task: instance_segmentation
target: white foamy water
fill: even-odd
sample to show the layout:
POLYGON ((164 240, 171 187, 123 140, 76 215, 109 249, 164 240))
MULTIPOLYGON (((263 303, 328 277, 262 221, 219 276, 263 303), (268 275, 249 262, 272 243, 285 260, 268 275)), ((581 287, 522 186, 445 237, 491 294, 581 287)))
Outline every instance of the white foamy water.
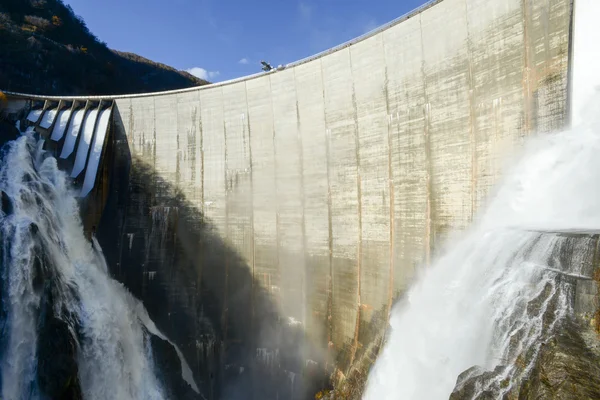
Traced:
MULTIPOLYGON (((36 276, 46 270, 43 284, 54 284, 54 313, 64 320, 71 322, 70 326, 78 340, 77 363, 82 392, 85 399, 164 399, 166 393, 159 381, 153 361, 148 331, 167 339, 156 328, 143 307, 120 283, 110 278, 102 253, 84 237, 78 205, 65 173, 57 169, 56 160, 41 150, 41 142, 36 142, 32 134, 25 134, 9 145, 0 170, 0 189, 10 200, 10 205, 0 212, 0 226, 2 253, 3 302, 6 314, 2 337, 6 344, 0 364, 2 381, 1 398, 6 399, 40 398, 36 378, 37 356, 37 323, 42 291, 36 287, 36 276)), ((197 390, 189 369, 178 348, 185 379, 197 390)))
MULTIPOLYGON (((593 113, 584 118, 585 122, 566 132, 531 138, 496 190, 491 200, 474 225, 458 240, 446 246, 445 253, 426 268, 410 290, 405 301, 395 306, 390 317, 391 328, 385 345, 370 374, 364 396, 365 400, 428 400, 447 399, 455 387, 459 374, 476 365, 490 371, 500 365, 508 366, 499 379, 509 378, 506 392, 514 382, 516 370, 513 366, 520 349, 529 348, 535 351, 557 321, 571 311, 566 293, 569 289, 556 281, 556 271, 547 267, 555 261, 553 252, 564 238, 536 233, 531 230, 600 230, 600 123, 593 113), (542 300, 538 310, 527 309, 527 304, 538 297, 542 300), (547 311, 552 314, 550 326, 542 324, 542 316, 547 311)), ((600 97, 596 94, 587 110, 597 110, 600 106, 600 97)), ((580 271, 565 271, 575 275, 580 271)))

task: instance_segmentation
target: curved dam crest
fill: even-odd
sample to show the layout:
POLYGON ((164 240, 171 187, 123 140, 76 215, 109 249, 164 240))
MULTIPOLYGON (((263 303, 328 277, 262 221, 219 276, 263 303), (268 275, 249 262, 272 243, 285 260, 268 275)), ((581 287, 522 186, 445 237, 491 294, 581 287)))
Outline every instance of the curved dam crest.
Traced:
POLYGON ((284 381, 275 391, 289 398, 303 398, 316 376, 332 373, 335 381, 362 382, 380 349, 393 302, 403 295, 421 266, 429 262, 452 232, 466 228, 500 176, 506 154, 518 147, 529 133, 557 131, 569 124, 573 10, 572 0, 439 0, 354 42, 272 72, 205 87, 148 95, 80 99, 11 95, 2 114, 14 116, 40 104, 77 103, 86 108, 112 107, 112 116, 93 191, 83 200, 85 229, 96 233, 112 273, 143 301, 157 327, 180 347, 207 398, 238 395, 249 387, 256 389, 265 376, 284 381))

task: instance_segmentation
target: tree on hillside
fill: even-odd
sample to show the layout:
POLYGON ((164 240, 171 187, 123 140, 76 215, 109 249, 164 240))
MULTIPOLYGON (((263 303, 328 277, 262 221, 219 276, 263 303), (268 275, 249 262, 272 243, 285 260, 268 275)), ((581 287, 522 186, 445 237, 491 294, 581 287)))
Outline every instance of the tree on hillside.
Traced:
POLYGON ((84 94, 131 93, 175 89, 204 84, 206 82, 183 72, 130 53, 122 53, 111 50, 91 32, 82 18, 76 15, 71 7, 64 4, 62 0, 0 0, 0 88, 8 90, 47 94, 84 94))

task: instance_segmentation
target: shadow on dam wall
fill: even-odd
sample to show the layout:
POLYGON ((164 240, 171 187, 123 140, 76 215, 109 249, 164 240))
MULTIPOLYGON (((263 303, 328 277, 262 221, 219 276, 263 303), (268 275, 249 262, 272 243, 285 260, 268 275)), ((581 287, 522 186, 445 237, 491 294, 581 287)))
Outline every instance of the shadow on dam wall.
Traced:
MULTIPOLYGON (((141 299, 158 328, 179 346, 190 366, 201 392, 209 399, 266 399, 275 398, 298 399, 310 398, 329 383, 325 368, 325 352, 308 339, 303 327, 282 318, 276 305, 262 287, 253 279, 250 268, 237 252, 220 238, 212 224, 198 209, 188 202, 180 190, 156 174, 152 167, 139 158, 132 158, 125 133, 113 128, 100 186, 106 189, 94 191, 92 201, 87 201, 83 208, 89 210, 97 199, 102 204, 101 196, 106 196, 106 202, 97 226, 92 226, 89 217, 86 223, 88 229, 95 230, 113 277, 123 283, 137 298, 141 299)), ((170 366, 158 365, 164 370, 170 366)), ((115 119, 121 118, 116 111, 115 119)))

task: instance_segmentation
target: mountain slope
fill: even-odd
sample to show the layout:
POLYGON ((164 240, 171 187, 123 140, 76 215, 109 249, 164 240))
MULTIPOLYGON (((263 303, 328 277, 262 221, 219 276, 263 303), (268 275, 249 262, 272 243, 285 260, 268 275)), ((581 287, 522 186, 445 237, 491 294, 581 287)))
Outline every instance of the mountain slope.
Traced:
POLYGON ((110 49, 90 32, 82 19, 76 16, 70 6, 66 5, 60 0, 1 0, 0 5, 0 89, 40 94, 87 95, 134 93, 176 89, 201 85, 209 83, 190 74, 144 58, 134 54, 115 51, 110 49))

